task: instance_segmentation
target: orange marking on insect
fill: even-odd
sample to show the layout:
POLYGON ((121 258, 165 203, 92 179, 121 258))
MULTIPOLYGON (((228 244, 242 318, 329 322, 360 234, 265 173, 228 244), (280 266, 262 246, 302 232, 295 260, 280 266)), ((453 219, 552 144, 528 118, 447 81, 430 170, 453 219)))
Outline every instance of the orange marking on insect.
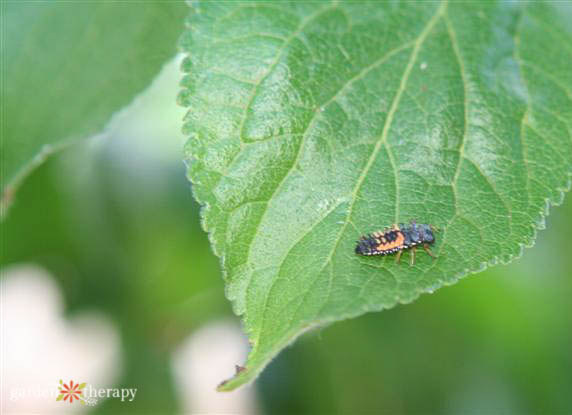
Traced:
POLYGON ((397 237, 394 241, 386 243, 382 243, 376 248, 381 251, 385 251, 401 247, 403 244, 405 239, 403 233, 401 232, 397 232, 397 237))

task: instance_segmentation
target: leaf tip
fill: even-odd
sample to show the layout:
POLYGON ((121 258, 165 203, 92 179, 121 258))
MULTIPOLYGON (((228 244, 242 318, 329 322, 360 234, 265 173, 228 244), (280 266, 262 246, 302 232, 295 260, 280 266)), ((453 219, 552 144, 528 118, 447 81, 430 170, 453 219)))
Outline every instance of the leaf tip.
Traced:
POLYGON ((222 381, 217 387, 217 391, 222 392, 229 392, 251 381, 255 377, 255 373, 251 370, 249 371, 245 366, 235 365, 235 372, 234 376, 228 379, 222 381))

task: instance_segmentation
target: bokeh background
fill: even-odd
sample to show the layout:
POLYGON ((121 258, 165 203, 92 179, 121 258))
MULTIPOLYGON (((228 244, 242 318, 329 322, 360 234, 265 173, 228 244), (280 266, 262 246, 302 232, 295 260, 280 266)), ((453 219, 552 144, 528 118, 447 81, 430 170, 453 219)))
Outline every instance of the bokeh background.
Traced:
POLYGON ((21 189, 6 221, 1 225, 3 401, 4 413, 54 412, 113 413, 383 414, 572 414, 572 258, 569 238, 572 233, 572 200, 550 210, 546 230, 539 232, 536 246, 509 266, 496 266, 418 299, 415 303, 341 322, 305 335, 277 357, 253 385, 233 393, 216 393, 216 384, 232 374, 247 352, 246 340, 224 294, 221 269, 200 226, 199 207, 193 199, 182 161, 183 135, 179 132, 184 111, 175 104, 180 58, 167 65, 152 86, 113 119, 104 133, 66 149, 34 172, 21 189), (116 399, 99 400, 94 406, 70 405, 37 395, 31 390, 57 386, 58 379, 84 381, 104 387, 137 388, 136 400, 127 403, 116 399))

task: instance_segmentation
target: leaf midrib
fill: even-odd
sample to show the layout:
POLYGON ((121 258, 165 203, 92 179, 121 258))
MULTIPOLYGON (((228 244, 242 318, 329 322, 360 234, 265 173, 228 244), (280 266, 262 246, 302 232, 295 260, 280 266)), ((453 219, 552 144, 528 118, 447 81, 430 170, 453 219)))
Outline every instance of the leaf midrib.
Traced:
MULTIPOLYGON (((331 250, 319 272, 315 272, 318 276, 331 260, 338 247, 347 226, 349 222, 356 199, 356 195, 382 147, 386 145, 387 137, 390 128, 396 111, 412 70, 417 58, 418 53, 423 43, 439 19, 443 14, 447 7, 447 0, 443 0, 435 13, 429 21, 415 42, 412 52, 401 79, 399 88, 394 98, 391 106, 380 137, 377 141, 372 153, 360 175, 356 184, 351 194, 351 200, 347 215, 343 225, 337 235, 336 242, 331 250)), ((267 304, 271 292, 279 276, 286 257, 290 251, 290 249, 279 265, 277 278, 274 278, 269 288, 264 302, 260 329, 254 342, 256 348, 259 344, 260 337, 264 331, 268 307, 267 304)), ((293 314, 294 317, 304 302, 312 285, 311 283, 304 293, 301 302, 293 314)), ((390 158, 397 188, 397 172, 391 155, 390 158)), ((329 298, 332 290, 328 290, 328 294, 324 303, 327 304, 329 298)), ((397 223, 398 212, 397 200, 395 214, 397 223)), ((333 274, 331 274, 329 286, 331 287, 331 281, 333 274)), ((290 324, 287 333, 291 330, 291 322, 290 324)), ((276 350, 275 346, 272 350, 276 350)))

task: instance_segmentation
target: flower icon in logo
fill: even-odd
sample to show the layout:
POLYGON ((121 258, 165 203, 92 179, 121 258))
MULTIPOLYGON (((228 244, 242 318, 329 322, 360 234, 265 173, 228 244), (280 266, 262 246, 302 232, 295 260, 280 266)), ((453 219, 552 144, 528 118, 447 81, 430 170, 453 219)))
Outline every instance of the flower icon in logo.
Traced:
POLYGON ((70 379, 69 384, 65 384, 62 380, 59 381, 60 385, 58 388, 60 392, 56 400, 57 401, 63 400, 67 401, 71 404, 74 400, 78 400, 82 404, 86 404, 82 395, 83 394, 82 389, 85 388, 86 384, 85 382, 80 384, 75 383, 70 379))

